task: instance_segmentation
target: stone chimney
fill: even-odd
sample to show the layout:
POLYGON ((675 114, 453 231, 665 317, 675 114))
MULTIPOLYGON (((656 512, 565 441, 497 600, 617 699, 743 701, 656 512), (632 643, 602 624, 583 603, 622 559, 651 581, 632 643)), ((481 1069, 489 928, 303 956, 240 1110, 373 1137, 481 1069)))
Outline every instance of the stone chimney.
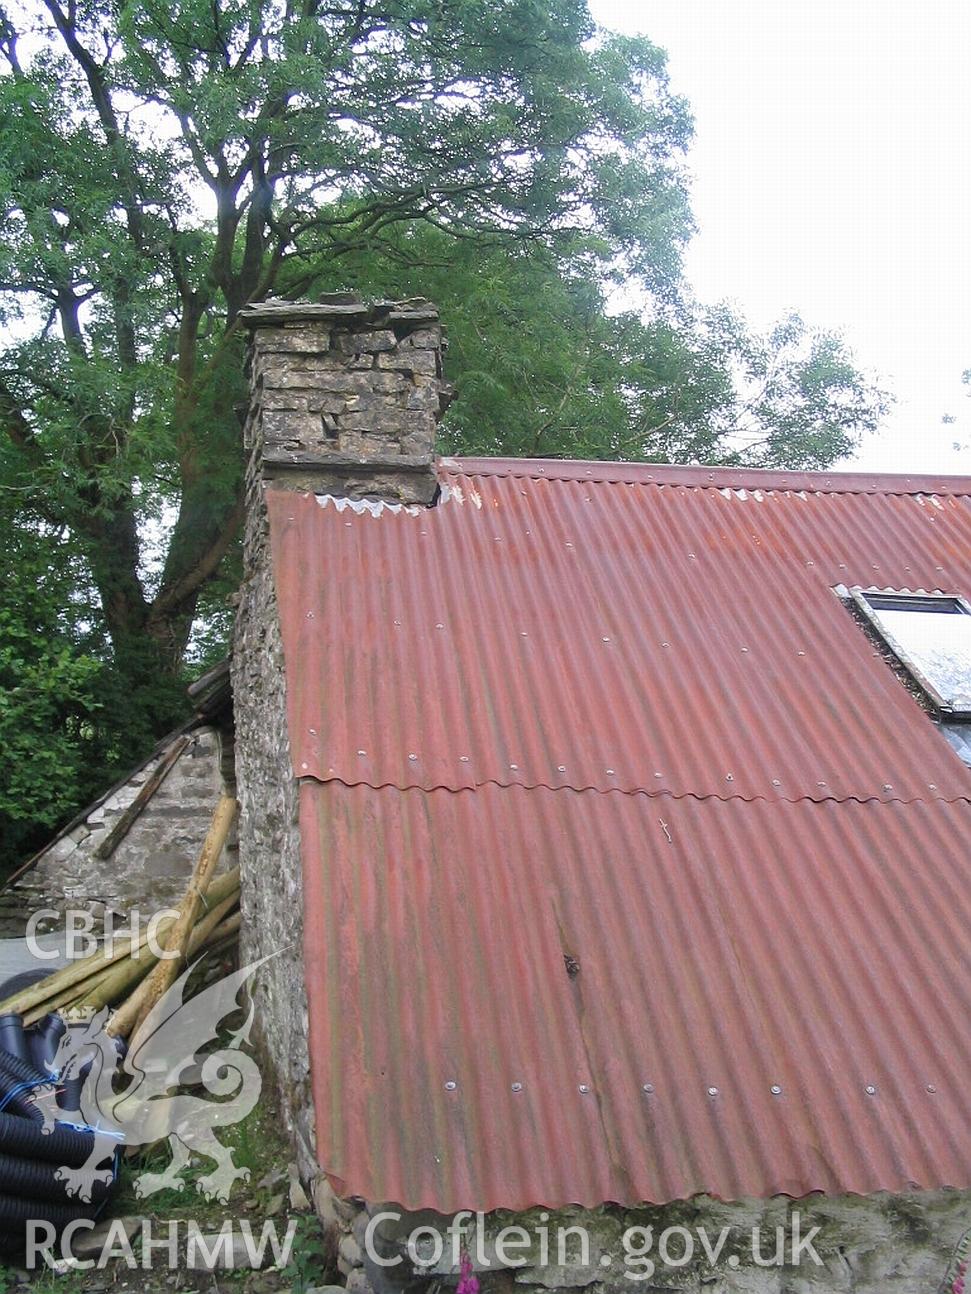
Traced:
POLYGON ((343 497, 379 499, 410 504, 430 504, 438 491, 433 460, 436 426, 452 394, 442 373, 442 332, 436 307, 421 299, 366 305, 350 294, 333 294, 313 304, 272 299, 243 309, 240 318, 252 331, 249 368, 252 397, 243 435, 250 458, 250 496, 263 483, 343 497))
MULTIPOLYGON (((246 308, 240 317, 253 336, 249 354, 250 403, 243 433, 247 450, 247 511, 243 540, 244 577, 238 594, 232 658, 238 796, 241 804, 238 831, 243 900, 243 956, 252 960, 273 952, 257 983, 261 1047, 276 1080, 287 1123, 294 1128, 299 1162, 316 1168, 309 1083, 302 948, 303 891, 299 849, 297 784, 290 759, 284 655, 265 500, 268 490, 288 489, 396 504, 430 505, 437 495, 434 449, 436 426, 451 394, 442 376, 442 335, 437 310, 423 299, 370 305, 343 294, 312 304, 272 300, 246 308)), ((286 576, 300 580, 299 569, 286 576)))

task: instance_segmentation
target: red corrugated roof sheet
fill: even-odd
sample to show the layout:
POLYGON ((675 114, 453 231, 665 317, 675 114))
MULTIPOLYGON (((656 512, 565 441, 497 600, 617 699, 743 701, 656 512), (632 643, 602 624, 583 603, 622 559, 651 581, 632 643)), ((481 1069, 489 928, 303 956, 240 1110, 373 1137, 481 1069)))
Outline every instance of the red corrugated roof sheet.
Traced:
POLYGON ((971 480, 736 472, 717 469, 478 460, 442 464, 446 499, 429 512, 361 514, 289 492, 269 492, 271 535, 284 639, 292 753, 301 788, 312 1064, 321 1163, 350 1193, 441 1209, 673 1199, 704 1191, 727 1197, 971 1185, 971 967, 966 956, 971 918, 971 775, 832 591, 840 584, 971 593, 971 480))

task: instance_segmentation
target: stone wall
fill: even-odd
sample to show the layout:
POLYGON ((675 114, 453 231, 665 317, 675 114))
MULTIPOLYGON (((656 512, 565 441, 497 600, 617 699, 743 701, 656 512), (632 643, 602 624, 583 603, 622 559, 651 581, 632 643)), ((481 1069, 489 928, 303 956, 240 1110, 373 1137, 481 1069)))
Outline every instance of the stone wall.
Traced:
POLYGON ((297 784, 292 772, 287 731, 283 652, 267 542, 266 522, 258 460, 253 459, 248 484, 249 505, 244 543, 245 575, 238 606, 232 665, 235 706, 242 922, 240 964, 270 956, 253 981, 263 1078, 276 1087, 283 1115, 295 1140, 305 1180, 313 1174, 313 1122, 307 1041, 307 1007, 303 970, 303 889, 297 818, 297 784))
MULTIPOLYGON (((366 1207, 360 1202, 326 1199, 322 1213, 339 1233, 339 1265, 352 1294, 420 1294, 456 1284, 457 1221, 484 1294, 512 1294, 559 1290, 604 1294, 679 1292, 688 1294, 950 1294, 955 1285, 971 1224, 971 1192, 942 1191, 894 1195, 788 1198, 725 1204, 706 1196, 661 1207, 542 1210, 453 1219, 429 1212, 407 1214, 392 1205, 366 1207), (443 1240, 441 1258, 416 1268, 406 1242, 418 1226, 431 1227, 443 1240), (572 1228, 582 1228, 587 1237, 586 1253, 580 1235, 572 1228)), ((425 1261, 435 1258, 437 1242, 429 1231, 417 1237, 412 1251, 425 1261)))
MULTIPOLYGON (((202 725, 186 735, 186 746, 136 820, 107 860, 96 857, 95 852, 165 758, 167 745, 87 813, 85 817, 46 849, 32 869, 3 896, 0 930, 5 937, 22 937, 29 916, 41 908, 55 909, 59 915, 41 924, 41 930, 61 928, 66 909, 91 911, 98 931, 108 911, 125 918, 136 907, 144 914, 175 905, 180 899, 203 842, 223 786, 221 736, 216 728, 202 725)), ((225 866, 235 865, 235 838, 227 844, 225 866)))

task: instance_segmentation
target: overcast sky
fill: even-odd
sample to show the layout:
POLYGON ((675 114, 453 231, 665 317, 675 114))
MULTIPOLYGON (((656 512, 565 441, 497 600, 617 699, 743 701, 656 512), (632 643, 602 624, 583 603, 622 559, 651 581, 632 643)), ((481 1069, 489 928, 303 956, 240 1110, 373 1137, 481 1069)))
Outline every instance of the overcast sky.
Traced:
POLYGON ((879 436, 867 441, 850 466, 894 471, 971 472, 971 451, 953 449, 954 442, 971 443, 971 400, 960 376, 971 364, 971 80, 971 7, 966 0, 930 0, 906 6, 891 0, 590 0, 595 18, 606 27, 645 34, 668 52, 673 87, 690 100, 697 130, 689 159, 698 232, 687 259, 688 274, 702 300, 732 299, 760 327, 794 307, 811 323, 843 332, 860 363, 878 374, 898 396, 898 403, 879 436), (941 423, 944 413, 958 418, 954 426, 941 423))

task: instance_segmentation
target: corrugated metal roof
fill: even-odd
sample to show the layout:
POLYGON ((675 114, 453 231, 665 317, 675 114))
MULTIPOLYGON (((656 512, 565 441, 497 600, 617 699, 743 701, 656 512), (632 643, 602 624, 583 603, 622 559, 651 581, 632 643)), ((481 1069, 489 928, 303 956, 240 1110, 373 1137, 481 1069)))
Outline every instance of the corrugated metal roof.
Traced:
POLYGON ((971 903, 965 842, 971 833, 971 805, 746 802, 488 786, 458 793, 307 783, 300 790, 308 885, 307 968, 312 992, 311 1041, 320 1162, 354 1194, 439 1210, 671 1200, 706 1191, 726 1197, 867 1191, 971 1185, 971 1094, 968 1035, 971 995, 967 956, 971 903), (565 954, 580 963, 575 979, 566 974, 565 954))
POLYGON ((282 576, 284 639, 291 651, 290 698, 294 760, 298 774, 374 786, 470 788, 487 783, 777 799, 961 797, 969 793, 967 770, 854 624, 833 585, 876 585, 964 592, 971 587, 971 499, 955 496, 746 494, 682 486, 663 487, 474 475, 450 480, 461 489, 443 506, 416 514, 357 515, 289 494, 273 498, 274 549, 282 576))
POLYGON ((640 465, 489 463, 444 463, 447 500, 431 511, 359 515, 287 492, 269 492, 271 534, 284 639, 293 759, 301 787, 312 1062, 321 1164, 353 1194, 442 1209, 674 1199, 706 1190, 723 1197, 971 1185, 969 966, 971 773, 888 667, 833 591, 835 584, 971 592, 971 480, 899 483, 851 477, 844 491, 796 480, 640 465))

